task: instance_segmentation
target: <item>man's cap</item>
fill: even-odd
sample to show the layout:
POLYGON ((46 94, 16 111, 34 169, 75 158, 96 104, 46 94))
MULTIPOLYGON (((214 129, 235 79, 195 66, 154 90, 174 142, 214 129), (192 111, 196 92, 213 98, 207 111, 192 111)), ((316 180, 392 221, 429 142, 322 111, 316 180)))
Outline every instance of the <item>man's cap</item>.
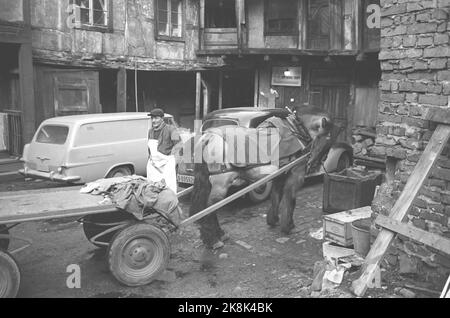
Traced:
POLYGON ((164 118, 165 114, 165 112, 161 109, 157 108, 155 109, 154 109, 150 112, 149 117, 160 117, 164 118))

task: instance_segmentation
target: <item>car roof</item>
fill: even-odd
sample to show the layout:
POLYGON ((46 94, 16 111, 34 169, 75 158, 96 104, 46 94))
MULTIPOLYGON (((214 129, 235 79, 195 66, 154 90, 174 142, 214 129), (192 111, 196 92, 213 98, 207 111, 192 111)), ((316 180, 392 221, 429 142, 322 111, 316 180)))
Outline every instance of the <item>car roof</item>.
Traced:
POLYGON ((253 121, 259 118, 265 119, 273 116, 278 117, 286 117, 289 115, 289 111, 283 108, 273 108, 251 107, 241 107, 237 108, 229 108, 215 111, 210 113, 205 117, 205 121, 213 119, 233 119, 238 121, 241 126, 250 127, 253 121))
MULTIPOLYGON (((56 117, 45 120, 44 124, 85 124, 97 122, 101 122, 121 120, 146 119, 150 119, 147 112, 125 112, 123 113, 94 114, 77 115, 56 117)), ((172 118, 173 116, 169 114, 165 114, 165 118, 172 118)))

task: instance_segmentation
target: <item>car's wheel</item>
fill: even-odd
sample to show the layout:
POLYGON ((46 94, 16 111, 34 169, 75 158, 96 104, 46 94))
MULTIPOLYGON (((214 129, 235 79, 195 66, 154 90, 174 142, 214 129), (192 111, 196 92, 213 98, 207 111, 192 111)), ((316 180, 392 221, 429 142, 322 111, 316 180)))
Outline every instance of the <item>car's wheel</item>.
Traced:
POLYGON ((351 165, 351 159, 349 154, 345 152, 343 153, 342 153, 338 160, 336 172, 340 172, 350 167, 351 165))
POLYGON ((15 298, 17 295, 20 287, 21 275, 19 267, 14 259, 10 254, 6 252, 0 251, 0 298, 15 298))
POLYGON ((130 167, 126 166, 120 166, 122 167, 117 167, 112 170, 108 173, 107 178, 116 178, 121 177, 128 176, 132 175, 132 171, 130 167))
POLYGON ((150 283, 161 273, 166 269, 170 256, 170 243, 168 238, 164 231, 157 227, 146 223, 137 223, 126 228, 117 233, 110 244, 108 251, 108 258, 110 271, 117 280, 123 284, 132 287, 146 285, 150 283))
POLYGON ((84 233, 87 239, 94 245, 98 247, 103 248, 108 246, 104 244, 109 244, 114 236, 120 229, 100 236, 96 238, 94 237, 121 223, 127 224, 125 222, 134 220, 134 217, 130 214, 126 212, 118 212, 104 213, 95 215, 91 215, 84 217, 82 222, 83 226, 84 233), (91 239, 95 238, 95 240, 91 239))
POLYGON ((254 203, 260 203, 265 201, 269 198, 272 188, 272 182, 269 182, 264 185, 248 193, 248 196, 250 200, 254 203))
MULTIPOLYGON (((7 251, 9 246, 10 240, 9 238, 0 238, 0 250, 7 251)), ((9 232, 6 226, 4 225, 0 225, 0 235, 9 235, 9 232)))

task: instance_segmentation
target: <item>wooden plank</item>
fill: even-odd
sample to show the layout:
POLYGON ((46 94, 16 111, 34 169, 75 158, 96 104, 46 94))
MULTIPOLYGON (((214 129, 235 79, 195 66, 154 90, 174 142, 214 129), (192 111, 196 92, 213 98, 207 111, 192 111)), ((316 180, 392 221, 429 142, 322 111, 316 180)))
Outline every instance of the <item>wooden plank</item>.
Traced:
POLYGON ((202 86, 201 79, 201 74, 200 72, 196 72, 196 95, 195 114, 195 120, 201 120, 201 84, 202 86))
POLYGON ((219 90, 218 95, 219 93, 218 100, 218 108, 220 111, 223 107, 223 82, 224 78, 223 71, 221 70, 219 70, 219 90))
MULTIPOLYGON (((420 189, 430 173, 435 162, 446 145, 449 139, 450 133, 450 126, 444 125, 439 125, 436 129, 407 183, 402 193, 392 209, 390 218, 397 221, 403 221, 420 189)), ((383 258, 385 253, 394 239, 395 234, 387 230, 382 230, 379 234, 366 258, 364 270, 359 279, 354 281, 352 285, 353 291, 357 296, 363 296, 365 293, 369 284, 373 281, 375 274, 383 258)))
POLYGON ((29 44, 22 44, 19 51, 19 76, 21 96, 21 109, 23 118, 23 122, 22 126, 23 130, 22 137, 23 144, 29 143, 33 137, 36 129, 35 114, 34 81, 33 68, 32 45, 28 43, 29 44))
POLYGON ((428 120, 439 123, 449 124, 450 126, 450 108, 429 108, 425 119, 428 120))
POLYGON ((379 215, 376 220, 376 224, 381 226, 393 232, 403 235, 416 241, 436 249, 449 255, 450 255, 450 240, 436 234, 431 233, 417 228, 413 226, 391 219, 383 215, 379 215))
POLYGON ((213 213, 222 207, 226 205, 248 193, 262 186, 284 173, 287 172, 296 166, 303 163, 305 164, 311 154, 308 153, 285 166, 280 169, 276 172, 263 178, 247 187, 213 205, 193 216, 183 221, 180 225, 181 226, 193 223, 210 214, 213 213))

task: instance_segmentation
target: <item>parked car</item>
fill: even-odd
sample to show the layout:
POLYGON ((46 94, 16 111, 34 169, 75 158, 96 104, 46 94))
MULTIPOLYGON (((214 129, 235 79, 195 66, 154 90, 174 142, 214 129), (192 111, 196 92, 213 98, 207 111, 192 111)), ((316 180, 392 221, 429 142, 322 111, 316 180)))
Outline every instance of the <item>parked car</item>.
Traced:
MULTIPOLYGON (((245 108, 232 108, 215 111, 207 115, 204 120, 201 131, 204 132, 209 129, 230 125, 234 125, 249 128, 256 128, 267 119, 273 117, 285 118, 290 115, 290 110, 277 108, 275 109, 243 107, 245 108)), ((334 138, 325 142, 324 149, 324 155, 319 162, 320 164, 312 168, 308 176, 310 177, 322 174, 325 172, 337 172, 345 169, 352 165, 353 159, 353 149, 349 144, 343 143, 333 143, 339 133, 341 128, 337 127, 337 131, 334 131, 334 138)), ((177 177, 179 183, 189 185, 194 183, 194 165, 190 162, 179 161, 177 168, 177 177)), ((270 195, 272 184, 271 182, 247 194, 252 202, 258 203, 266 200, 270 195)), ((191 146, 186 143, 186 147, 191 146)), ((243 184, 239 186, 244 186, 248 184, 243 184)))
MULTIPOLYGON (((95 114, 57 117, 46 120, 41 124, 31 142, 24 147, 23 156, 24 168, 19 172, 27 178, 44 179, 65 183, 82 184, 104 178, 117 177, 135 174, 145 176, 148 158, 147 141, 149 126, 151 122, 147 113, 116 113, 112 114, 95 114)), ((189 133, 179 128, 171 115, 166 115, 164 119, 166 123, 174 125, 180 129, 180 134, 189 133)))

